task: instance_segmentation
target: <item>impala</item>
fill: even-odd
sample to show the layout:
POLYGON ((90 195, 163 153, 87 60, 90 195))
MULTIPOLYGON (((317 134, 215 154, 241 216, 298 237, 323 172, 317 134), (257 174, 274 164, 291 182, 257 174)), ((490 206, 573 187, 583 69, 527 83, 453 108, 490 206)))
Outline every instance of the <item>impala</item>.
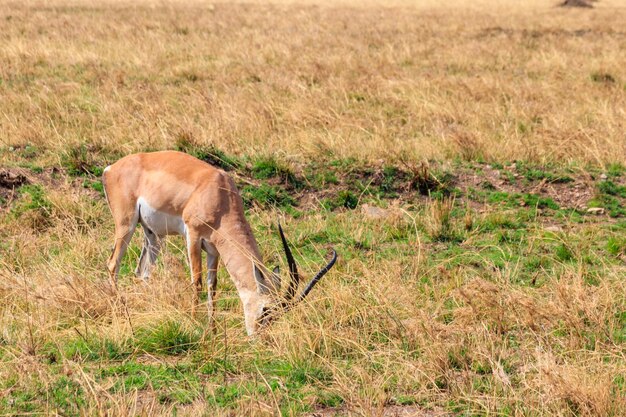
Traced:
POLYGON ((186 243, 192 283, 195 287, 193 306, 194 312, 202 289, 202 251, 206 252, 209 321, 213 326, 214 306, 218 261, 220 257, 234 282, 243 305, 247 333, 251 335, 274 318, 304 299, 314 286, 336 262, 336 253, 333 249, 330 262, 315 275, 299 296, 295 296, 299 281, 299 273, 280 224, 279 232, 287 259, 291 278, 285 296, 281 299, 278 295, 282 284, 276 267, 271 273, 263 266, 258 246, 244 212, 243 201, 232 178, 223 171, 189 155, 174 150, 129 155, 104 169, 103 182, 106 198, 112 213, 115 225, 115 244, 107 265, 112 283, 116 285, 120 264, 137 224, 141 224, 145 234, 136 274, 147 281, 160 250, 161 239, 167 235, 183 235, 186 243))

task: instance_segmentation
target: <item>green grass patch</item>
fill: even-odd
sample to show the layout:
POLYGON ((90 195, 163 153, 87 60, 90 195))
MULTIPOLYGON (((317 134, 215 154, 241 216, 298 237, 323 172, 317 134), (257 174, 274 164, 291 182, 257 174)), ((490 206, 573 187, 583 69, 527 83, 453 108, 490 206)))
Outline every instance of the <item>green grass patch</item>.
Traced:
POLYGON ((601 181, 597 184, 597 192, 594 198, 588 202, 588 207, 597 207, 604 208, 611 217, 620 217, 626 215, 626 211, 623 200, 626 196, 626 187, 609 180, 601 181))
POLYGON ((63 375, 46 386, 41 383, 34 384, 26 389, 18 386, 17 378, 10 378, 4 381, 1 386, 9 389, 0 396, 0 412, 4 415, 25 415, 40 414, 43 410, 47 410, 46 414, 50 414, 68 416, 72 417, 83 415, 83 408, 87 403, 84 392, 80 384, 70 377, 63 375))
POLYGON ((454 181, 455 177, 451 172, 442 170, 419 169, 419 168, 411 172, 412 177, 410 181, 411 188, 417 191, 422 195, 426 195, 434 197, 443 197, 455 194, 454 181))
POLYGON ((610 254, 615 256, 622 255, 626 255, 626 237, 617 237, 613 236, 608 238, 606 245, 607 250, 610 254))
POLYGON ((243 187, 241 194, 246 207, 251 207, 255 205, 263 207, 271 207, 284 208, 296 206, 297 204, 296 200, 285 190, 282 187, 265 184, 258 185, 260 186, 247 185, 243 187))
POLYGON ((542 167, 534 166, 526 164, 518 163, 517 168, 518 171, 527 181, 532 182, 545 180, 551 183, 567 183, 575 181, 571 176, 561 173, 556 173, 550 170, 550 167, 542 167))
POLYGON ((236 408, 240 401, 250 397, 267 396, 271 390, 278 401, 280 409, 287 415, 298 414, 310 408, 306 400, 307 395, 315 393, 316 402, 321 405, 332 406, 340 405, 343 401, 341 397, 327 390, 326 386, 332 381, 332 373, 306 362, 294 362, 279 360, 267 360, 267 358, 257 358, 254 363, 243 364, 250 370, 235 382, 217 387, 207 398, 209 404, 222 408, 236 408))
POLYGON ((29 162, 25 163, 21 163, 17 165, 21 167, 28 169, 32 172, 36 174, 39 174, 44 172, 44 168, 42 166, 32 163, 29 162))
POLYGON ((525 222, 520 217, 518 212, 497 212, 487 215, 478 222, 478 227, 483 231, 492 231, 500 229, 521 229, 526 226, 525 222))
POLYGON ((41 404, 42 395, 46 395, 41 390, 34 387, 29 387, 29 389, 14 388, 15 382, 9 378, 4 385, 7 388, 12 388, 0 397, 0 413, 11 416, 14 415, 25 415, 34 414, 43 408, 43 404, 41 404))
POLYGON ((77 416, 81 415, 81 409, 86 403, 84 396, 84 392, 82 388, 78 383, 67 377, 61 376, 56 382, 51 385, 49 389, 50 397, 59 414, 67 416, 77 416))
POLYGON ((343 190, 338 193, 336 197, 332 198, 327 198, 322 201, 322 205, 325 210, 331 211, 337 209, 337 208, 354 209, 358 206, 359 200, 356 194, 350 190, 343 190))
POLYGON ((284 184, 288 184, 298 189, 303 187, 304 183, 300 180, 290 168, 270 155, 269 157, 261 157, 254 160, 250 171, 253 178, 262 179, 279 178, 284 184))
POLYGON ((339 177, 332 166, 322 163, 312 162, 304 167, 304 177, 309 187, 318 190, 323 189, 331 185, 336 185, 340 183, 339 177))
POLYGON ((14 218, 19 218, 26 225, 35 230, 41 231, 46 229, 53 224, 52 213, 53 208, 51 203, 46 194, 45 189, 40 185, 36 184, 24 185, 19 189, 20 193, 20 197, 13 205, 11 209, 11 213, 14 218))
POLYGON ((563 243, 560 243, 556 248, 556 256, 558 260, 565 262, 571 261, 574 259, 574 255, 572 251, 569 246, 563 243))
POLYGON ((598 185, 598 191, 602 194, 621 197, 626 199, 626 186, 622 186, 615 183, 609 180, 601 181, 598 185))
POLYGON ((65 357, 74 361, 120 360, 126 358, 132 353, 127 343, 118 343, 107 338, 99 338, 94 336, 85 337, 78 337, 71 339, 52 342, 47 343, 42 350, 42 354, 47 357, 49 363, 54 363, 61 362, 65 357))
POLYGON ((328 383, 332 381, 332 373, 324 368, 314 366, 310 363, 304 362, 274 361, 270 362, 259 362, 257 365, 259 369, 264 375, 283 378, 286 387, 299 388, 310 383, 328 383))
POLYGON ((614 178, 622 176, 626 171, 626 167, 620 163, 613 163, 608 165, 607 170, 607 175, 614 178))
POLYGON ((96 160, 95 155, 98 153, 93 149, 88 148, 86 144, 81 144, 81 145, 68 148, 61 155, 61 164, 71 176, 92 176, 101 177, 104 168, 100 162, 96 160))
POLYGON ((528 193, 511 193, 500 191, 482 191, 472 190, 469 194, 470 198, 476 201, 485 201, 489 204, 498 205, 511 208, 527 206, 533 208, 544 209, 559 210, 559 205, 550 198, 540 196, 536 194, 528 193))
POLYGON ((150 353, 175 355, 184 353, 196 347, 200 338, 200 332, 186 329, 178 322, 174 321, 165 321, 153 327, 145 327, 138 329, 135 333, 135 342, 138 347, 145 351, 150 353))
MULTIPOLYGON (((613 339, 615 343, 626 343, 626 310, 619 312, 615 314, 615 326, 613 334, 613 339)), ((626 388, 626 385, 623 387, 626 388)))
POLYGON ((242 397, 257 393, 258 394, 267 394, 267 387, 261 383, 255 382, 242 382, 237 384, 231 384, 218 387, 207 399, 210 404, 223 408, 235 408, 238 402, 242 397))
POLYGON ((285 166, 273 157, 263 157, 256 159, 253 163, 251 170, 254 178, 261 179, 266 179, 274 177, 288 178, 294 176, 290 169, 285 166))
POLYGON ((233 374, 236 373, 238 368, 239 364, 234 363, 226 358, 216 358, 212 357, 207 360, 203 361, 198 369, 198 372, 208 375, 233 374))
POLYGON ((100 179, 95 180, 89 179, 84 179, 82 185, 85 188, 93 189, 99 193, 101 197, 105 197, 104 188, 102 182, 100 179))
POLYGON ((201 396, 200 382, 193 367, 186 365, 154 364, 144 364, 133 362, 100 368, 97 375, 100 380, 112 380, 113 384, 109 391, 114 392, 128 392, 134 390, 156 390, 159 401, 163 403, 173 403, 188 404, 201 396))
POLYGON ((535 194, 526 193, 521 195, 521 198, 525 205, 536 208, 543 209, 547 208, 553 210, 559 210, 559 205, 550 198, 546 197, 542 197, 535 194))
POLYGON ((29 185, 25 185, 20 188, 21 198, 18 203, 14 205, 12 210, 13 214, 19 217, 26 212, 31 211, 40 211, 49 216, 52 206, 46 195, 44 188, 40 185, 36 184, 31 184, 29 185))
POLYGON ((397 190, 398 186, 397 182, 400 180, 401 174, 398 168, 391 166, 385 166, 383 169, 381 182, 379 188, 381 196, 385 196, 391 198, 397 196, 397 190))
POLYGON ((597 207, 604 208, 608 213, 612 217, 617 217, 626 216, 626 210, 623 204, 620 199, 614 196, 605 194, 598 195, 588 202, 588 207, 597 207))

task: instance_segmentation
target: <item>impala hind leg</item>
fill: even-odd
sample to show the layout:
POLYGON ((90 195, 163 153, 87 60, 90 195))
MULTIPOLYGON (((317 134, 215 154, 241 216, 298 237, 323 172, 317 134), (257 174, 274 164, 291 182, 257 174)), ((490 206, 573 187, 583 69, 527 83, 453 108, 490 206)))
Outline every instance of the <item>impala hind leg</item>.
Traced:
POLYGON ((139 261, 135 272, 136 276, 141 278, 145 281, 149 278, 153 267, 160 252, 161 246, 161 238, 154 233, 142 224, 144 231, 144 241, 139 261))
POLYGON ((120 266, 121 262, 129 244, 137 224, 137 215, 130 222, 118 225, 116 223, 115 232, 115 239, 113 251, 108 261, 107 265, 109 272, 109 277, 112 285, 116 287, 120 266))
POLYGON ((217 284, 217 271, 219 259, 219 255, 216 249, 211 245, 209 246, 206 242, 202 245, 207 255, 206 263, 207 265, 207 302, 209 326, 213 332, 215 329, 214 311, 215 311, 214 303, 217 284))

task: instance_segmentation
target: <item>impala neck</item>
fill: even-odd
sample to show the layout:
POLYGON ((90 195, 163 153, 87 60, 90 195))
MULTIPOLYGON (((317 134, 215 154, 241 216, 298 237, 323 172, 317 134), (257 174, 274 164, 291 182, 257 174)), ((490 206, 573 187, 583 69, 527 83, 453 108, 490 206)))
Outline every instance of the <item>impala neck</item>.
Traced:
POLYGON ((262 261, 257 243, 248 224, 245 219, 229 227, 223 225, 213 233, 214 237, 213 242, 222 260, 236 287, 244 309, 246 329, 248 334, 252 334, 256 327, 255 320, 263 306, 262 300, 263 296, 258 290, 254 272, 254 264, 260 265, 262 261))
POLYGON ((249 224, 247 222, 244 224, 240 223, 233 228, 228 228, 222 227, 216 230, 218 236, 214 241, 215 246, 222 259, 225 266, 229 273, 233 278, 239 291, 243 290, 254 291, 256 292, 257 286, 254 276, 253 267, 253 260, 259 264, 262 262, 257 242, 252 234, 249 224))

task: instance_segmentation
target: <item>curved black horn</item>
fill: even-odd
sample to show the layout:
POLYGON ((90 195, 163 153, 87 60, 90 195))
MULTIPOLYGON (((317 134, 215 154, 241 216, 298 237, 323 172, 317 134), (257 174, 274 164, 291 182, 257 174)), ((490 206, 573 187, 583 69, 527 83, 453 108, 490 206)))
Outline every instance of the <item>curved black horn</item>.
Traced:
POLYGON ((293 257, 281 226, 280 222, 278 222, 278 226, 279 232, 282 242, 288 263, 290 275, 290 282, 287 290, 286 299, 288 301, 292 299, 298 286, 300 279, 296 263, 293 257))
POLYGON ((332 253, 332 257, 328 264, 317 273, 311 280, 300 295, 296 301, 297 303, 303 300, 309 293, 317 283, 332 267, 335 263, 337 259, 337 254, 335 250, 331 249, 332 253))

